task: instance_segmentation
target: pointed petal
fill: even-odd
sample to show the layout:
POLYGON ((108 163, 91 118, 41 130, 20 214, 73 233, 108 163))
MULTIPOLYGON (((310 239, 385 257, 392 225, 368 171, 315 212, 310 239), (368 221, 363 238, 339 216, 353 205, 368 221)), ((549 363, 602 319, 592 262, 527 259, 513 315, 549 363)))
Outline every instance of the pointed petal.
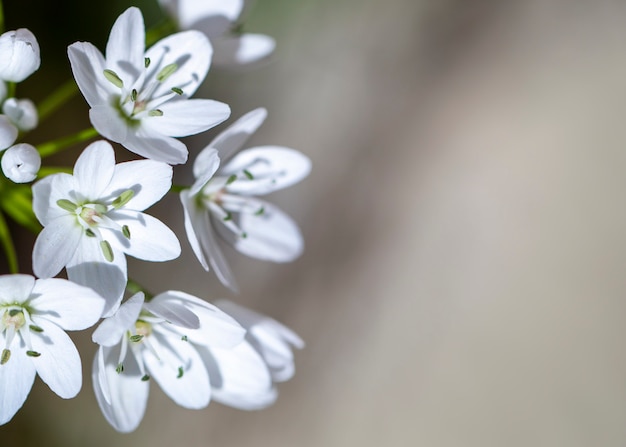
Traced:
POLYGON ((10 275, 0 275, 0 303, 22 303, 27 301, 35 284, 35 279, 32 275, 18 274, 14 274, 10 275))
POLYGON ((57 200, 64 199, 73 201, 77 199, 74 192, 78 189, 76 181, 72 175, 64 173, 59 173, 48 176, 38 181, 32 186, 33 196, 33 210, 36 216, 44 227, 52 220, 63 215, 68 215, 68 211, 63 209, 57 205, 57 200))
POLYGON ((144 293, 138 292, 124 302, 112 316, 103 320, 96 330, 92 333, 92 341, 103 346, 112 346, 118 343, 121 339, 126 331, 133 327, 138 318, 144 302, 144 293))
POLYGON ((228 31, 233 22, 235 22, 243 10, 244 4, 244 0, 205 0, 201 1, 189 0, 180 0, 165 2, 162 0, 166 7, 170 4, 168 9, 178 22, 180 27, 184 29, 196 29, 202 31, 210 38, 220 35, 228 31))
POLYGON ((106 141, 101 140, 92 143, 86 147, 76 161, 73 172, 79 191, 89 200, 95 201, 101 198, 102 193, 109 183, 113 175, 115 164, 115 159, 113 147, 106 141))
POLYGON ((61 397, 67 399, 76 396, 82 385, 82 373, 80 357, 76 348, 67 334, 55 324, 44 318, 38 318, 33 314, 33 322, 41 328, 43 332, 31 331, 32 349, 42 355, 31 358, 41 379, 49 386, 51 390, 61 397))
POLYGON ((200 31, 190 30, 172 34, 156 43, 145 53, 155 66, 154 70, 160 70, 170 64, 175 63, 179 68, 165 80, 159 84, 152 96, 154 98, 170 93, 172 87, 183 89, 183 98, 192 96, 204 79, 209 69, 213 51, 208 39, 200 31))
POLYGON ((101 104, 107 104, 108 98, 116 93, 115 87, 104 77, 105 61, 103 56, 99 50, 93 45, 87 42, 76 42, 68 47, 68 56, 70 61, 72 72, 80 90, 88 104, 92 107, 101 104))
POLYGON ((128 209, 142 211, 157 202, 168 192, 171 187, 172 181, 172 167, 164 163, 151 160, 136 160, 122 163, 115 166, 113 177, 107 189, 108 194, 113 197, 117 197, 126 190, 132 189, 135 192, 133 196, 123 208, 128 209))
POLYGON ((233 159, 220 170, 220 175, 228 175, 240 172, 245 169, 254 177, 249 181, 236 181, 227 187, 228 191, 238 194, 255 195, 266 194, 293 185, 307 176, 311 169, 311 163, 308 157, 297 151, 287 148, 275 146, 261 146, 239 152, 233 159))
POLYGON ((209 403, 211 392, 209 378, 205 367, 198 353, 190 343, 179 338, 166 337, 155 332, 151 338, 151 342, 156 342, 160 345, 158 351, 159 356, 158 360, 150 350, 143 350, 143 356, 147 369, 163 390, 173 401, 184 408, 195 409, 205 408, 209 403))
POLYGON ((212 40, 214 50, 213 63, 217 66, 229 67, 248 66, 258 63, 269 57, 276 47, 276 42, 272 37, 260 34, 252 34, 248 33, 241 35, 226 35, 212 40))
POLYGON ((250 257, 279 263, 290 262, 300 256, 304 247, 304 242, 297 224, 286 214, 272 204, 257 199, 259 209, 265 210, 260 215, 245 213, 240 214, 238 222, 240 228, 248 236, 244 238, 235 236, 222 225, 216 225, 219 234, 229 242, 236 250, 250 257))
POLYGON ((89 114, 90 120, 95 129, 103 136, 115 142, 125 145, 125 142, 129 134, 128 122, 122 117, 118 111, 109 104, 105 103, 100 105, 95 105, 90 109, 89 114))
POLYGON ((170 323, 185 328, 194 329, 198 329, 200 325, 200 322, 197 316, 183 305, 172 301, 168 302, 163 302, 164 300, 153 301, 144 304, 144 309, 150 312, 156 316, 164 319, 170 323))
POLYGON ((186 190, 181 193, 181 201, 183 205, 185 213, 185 227, 187 236, 190 244, 196 256, 205 269, 209 270, 208 265, 210 264, 221 283, 229 288, 236 293, 238 289, 234 276, 221 250, 215 237, 208 211, 197 207, 190 198, 186 190))
POLYGON ((68 279, 78 284, 91 288, 106 300, 102 317, 110 316, 119 307, 127 282, 127 266, 125 257, 123 252, 117 250, 113 246, 114 257, 112 262, 106 261, 102 253, 99 242, 96 237, 84 237, 79 248, 66 266, 68 279))
POLYGON ((149 391, 149 382, 141 380, 142 375, 133 355, 128 355, 124 361, 124 371, 119 374, 115 371, 119 354, 119 348, 99 348, 104 350, 104 366, 95 358, 93 364, 92 380, 96 398, 103 414, 107 420, 117 431, 125 433, 134 431, 140 423, 145 413, 149 391))
POLYGON ((51 278, 37 280, 32 291, 34 298, 30 300, 30 305, 34 310, 32 315, 48 320, 66 330, 81 330, 93 326, 100 318, 106 301, 90 288, 76 284, 64 279, 51 278))
POLYGON ((199 162, 203 153, 211 149, 216 149, 219 155, 222 160, 227 160, 242 148, 251 135, 258 129, 267 117, 267 110, 264 108, 258 108, 247 113, 238 119, 238 120, 223 131, 199 154, 194 165, 194 176, 199 177, 198 171, 202 172, 202 165, 196 166, 199 162))
POLYGON ((144 118, 142 123, 147 129, 151 129, 165 135, 175 137, 181 137, 198 134, 212 128, 226 120, 230 115, 230 107, 226 104, 217 101, 205 99, 185 99, 181 100, 172 100, 160 106, 159 109, 163 112, 163 116, 149 116, 144 118))
POLYGON ((188 194, 191 196, 195 196, 206 184, 213 176, 219 167, 220 161, 217 150, 209 147, 207 147, 197 156, 194 162, 194 175, 196 179, 188 194))
POLYGON ((76 252, 83 235, 83 231, 76 221, 75 217, 66 213, 48 222, 36 239, 33 250, 33 270, 36 276, 40 278, 49 278, 58 274, 63 267, 67 265, 76 252))
POLYGON ((145 27, 143 18, 140 10, 135 7, 130 7, 119 16, 112 27, 106 47, 106 62, 107 68, 113 70, 122 80, 127 89, 129 88, 139 76, 144 68, 145 36, 145 27))
POLYGON ((159 220, 147 214, 135 211, 121 209, 121 210, 109 212, 108 216, 121 226, 127 225, 131 236, 129 240, 118 231, 110 233, 116 238, 110 238, 109 242, 115 247, 129 255, 142 260, 157 262, 167 261, 178 257, 181 251, 180 244, 175 234, 164 224, 159 220))
POLYGON ((174 138, 162 135, 149 130, 140 126, 134 132, 130 132, 121 144, 129 150, 141 156, 157 161, 164 162, 170 164, 181 164, 186 162, 188 155, 188 150, 184 143, 174 138))
MULTIPOLYGON (((36 370, 31 358, 26 355, 26 349, 22 340, 15 339, 11 347, 11 357, 8 362, 0 366, 0 425, 7 423, 23 405, 33 385, 36 373, 36 370)), ((4 339, 0 334, 0 341, 4 347, 4 339)))

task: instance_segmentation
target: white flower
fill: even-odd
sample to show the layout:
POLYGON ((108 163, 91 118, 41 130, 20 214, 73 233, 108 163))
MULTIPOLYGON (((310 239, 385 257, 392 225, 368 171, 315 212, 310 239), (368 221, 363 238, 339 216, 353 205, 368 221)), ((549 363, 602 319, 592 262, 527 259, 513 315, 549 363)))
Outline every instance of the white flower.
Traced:
POLYGON ((6 115, 0 115, 0 151, 1 151, 11 146, 16 141, 19 131, 6 115))
POLYGON ((38 115, 36 107, 32 101, 28 99, 23 99, 9 98, 3 103, 2 110, 5 115, 15 124, 20 131, 29 131, 35 129, 38 123, 38 115))
POLYGON ((304 343, 298 335, 280 323, 270 318, 226 300, 221 300, 215 304, 237 320, 247 330, 245 342, 229 350, 212 348, 201 350, 209 369, 209 375, 211 380, 213 400, 239 409, 250 410, 265 408, 276 400, 277 394, 275 383, 289 380, 295 372, 292 348, 304 348, 304 343))
POLYGON ((1 165, 4 175, 15 183, 25 183, 33 181, 36 178, 41 165, 41 158, 36 148, 29 144, 22 143, 13 146, 6 150, 2 156, 1 165))
POLYGON ((69 46, 68 53, 76 82, 90 107, 90 120, 97 131, 105 137, 121 144, 131 151, 142 156, 171 164, 185 163, 187 156, 187 147, 174 137, 181 137, 203 132, 227 119, 231 111, 226 104, 206 99, 189 99, 204 79, 210 66, 212 48, 206 37, 198 31, 189 31, 173 34, 161 40, 145 52, 145 34, 143 18, 139 9, 132 7, 119 16, 112 28, 106 48, 106 60, 95 46, 86 42, 77 42, 69 46))
POLYGON ((223 167, 218 170, 220 162, 218 155, 226 160, 244 145, 249 136, 261 125, 267 115, 265 109, 260 108, 246 114, 216 137, 196 158, 193 169, 196 180, 191 189, 182 191, 180 195, 185 214, 185 227, 188 239, 197 258, 206 270, 211 266, 222 283, 236 291, 237 287, 234 278, 216 241, 215 231, 238 250, 251 257, 276 262, 289 262, 298 257, 303 249, 303 241, 299 229, 292 219, 275 206, 253 196, 265 194, 290 186, 305 177, 310 172, 310 160, 299 152, 288 148, 273 146, 264 146, 247 149, 237 154, 223 167))
POLYGON ((93 334, 93 340, 100 345, 93 363, 92 379, 96 398, 107 421, 119 432, 130 432, 137 428, 143 417, 147 403, 150 379, 154 379, 166 394, 180 406, 192 409, 199 409, 208 406, 211 396, 211 389, 207 369, 198 351, 201 346, 227 350, 242 342, 245 331, 236 321, 215 307, 198 298, 179 291, 169 291, 156 296, 148 302, 144 302, 143 293, 139 292, 122 305, 114 316, 103 321, 93 334))
POLYGON ((32 276, 15 274, 0 276, 0 361, 0 425, 8 422, 24 403, 33 384, 36 373, 61 398, 72 398, 78 393, 82 385, 81 361, 75 346, 64 330, 82 330, 96 323, 102 312, 104 300, 91 290, 62 279, 36 279, 32 276))
POLYGON ((125 254, 148 261, 168 261, 180 255, 180 245, 174 233, 160 221, 142 211, 161 199, 171 186, 172 168, 167 164, 149 160, 139 160, 115 164, 113 147, 106 141, 98 141, 89 145, 75 162, 73 175, 61 173, 48 176, 33 185, 33 209, 40 223, 44 226, 35 243, 33 253, 33 270, 37 276, 45 278, 55 276, 65 265, 69 280, 92 288, 106 298, 105 316, 110 314, 119 306, 127 281, 127 270, 125 254))
POLYGON ((40 64, 40 49, 37 41, 32 32, 25 28, 21 28, 16 30, 6 32, 0 35, 0 79, 12 82, 20 82, 27 78, 39 68, 40 64))
POLYGON ((275 49, 275 39, 265 35, 248 33, 242 34, 234 31, 241 17, 246 5, 244 0, 160 0, 161 5, 172 17, 181 29, 193 29, 201 31, 210 39, 214 49, 213 64, 230 68, 250 65, 266 59, 275 49))

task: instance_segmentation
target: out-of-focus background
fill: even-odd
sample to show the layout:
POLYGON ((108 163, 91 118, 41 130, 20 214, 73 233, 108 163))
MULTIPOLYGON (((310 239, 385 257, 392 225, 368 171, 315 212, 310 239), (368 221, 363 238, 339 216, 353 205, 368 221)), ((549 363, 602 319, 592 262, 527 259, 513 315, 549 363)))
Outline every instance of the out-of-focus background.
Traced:
MULTIPOLYGON (((234 410, 215 403, 200 412, 178 408, 153 383, 147 414, 137 431, 127 436, 116 433, 101 416, 91 390, 89 371, 94 348, 87 333, 77 334, 87 380, 78 398, 64 402, 38 380, 24 407, 0 432, 1 446, 269 446, 556 446, 626 446, 626 292, 626 123, 626 3, 606 0, 333 0, 258 0, 245 28, 274 36, 279 44, 272 62, 249 73, 211 72, 200 95, 230 103, 235 118, 260 105, 269 109, 269 118, 249 144, 276 144, 297 148, 313 160, 313 172, 305 181, 270 198, 300 223, 308 247, 301 259, 289 265, 275 265, 249 259, 226 249, 241 286, 241 296, 233 296, 197 264, 183 235, 180 205, 174 196, 152 209, 180 233, 184 253, 178 261, 161 265, 131 262, 131 273, 154 290, 179 289, 210 299, 228 297, 272 316, 299 332, 308 345, 296 355, 296 377, 280 386, 280 397, 273 407, 253 413, 234 410)), ((23 86, 25 92, 70 75, 64 47, 76 40, 88 40, 103 48, 110 25, 128 2, 5 2, 7 26, 31 28, 41 41, 42 63, 57 66, 49 75, 37 74, 23 86)), ((85 102, 79 96, 38 132, 40 139, 87 122, 85 102)), ((149 25, 159 19, 156 2, 140 2, 149 25)), ((211 134, 189 139, 192 157, 210 140, 211 134)), ((188 171, 177 170, 178 181, 188 181, 188 171)), ((66 156, 72 164, 80 148, 66 156)))

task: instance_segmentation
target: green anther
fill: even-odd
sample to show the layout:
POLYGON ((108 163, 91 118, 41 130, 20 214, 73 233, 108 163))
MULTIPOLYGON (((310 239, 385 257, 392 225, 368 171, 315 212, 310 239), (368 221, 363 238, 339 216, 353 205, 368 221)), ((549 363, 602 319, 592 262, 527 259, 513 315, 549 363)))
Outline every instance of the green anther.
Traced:
POLYGON ((134 190, 130 189, 128 189, 121 194, 112 202, 112 206, 117 209, 118 209, 125 205, 133 198, 134 194, 134 190))
POLYGON ((138 94, 137 90, 136 89, 132 89, 130 96, 130 97, 133 102, 136 101, 138 94))
POLYGON ((130 239, 131 236, 129 227, 126 225, 125 224, 122 228, 122 232, 124 236, 128 239, 130 239))
POLYGON ((96 236, 94 232, 90 229, 86 229, 85 231, 86 235, 90 237, 94 237, 96 236))
POLYGON ((144 60, 145 68, 148 68, 150 64, 150 58, 147 58, 147 56, 144 60))
POLYGON ((182 341, 188 341, 188 337, 185 335, 184 334, 181 338, 182 341))
POLYGON ((265 210, 264 207, 262 207, 253 214, 259 216, 264 214, 265 210))
POLYGON ((124 371, 124 367, 122 363, 119 363, 116 368, 116 370, 115 368, 116 373, 120 374, 121 373, 124 371))
POLYGON ((66 199, 60 199, 55 203, 61 208, 69 212, 75 212, 77 208, 77 205, 70 201, 66 199))
POLYGON ((101 215, 106 213, 107 212, 107 208, 105 205, 97 203, 99 204, 93 204, 93 209, 97 214, 101 215))
POLYGON ((177 377, 178 379, 182 378, 184 373, 183 368, 182 366, 178 368, 178 373, 177 377))
POLYGON ((223 217, 223 221, 228 221, 232 220, 232 213, 228 212, 227 212, 226 216, 223 217))
POLYGON ((129 337, 130 341, 135 343, 140 342, 143 338, 145 336, 141 335, 133 335, 129 337))
POLYGON ((183 90, 177 87, 173 87, 172 89, 171 87, 171 90, 179 95, 182 95, 183 94, 183 90))
POLYGON ((17 309, 12 309, 8 311, 10 317, 13 317, 21 313, 21 310, 17 309))
POLYGON ((113 71, 109 69, 105 69, 103 73, 106 79, 117 87, 122 88, 123 86, 123 82, 119 76, 113 71))
POLYGON ((245 232, 244 231, 241 235, 242 238, 245 239, 248 237, 247 233, 245 232))
POLYGON ((157 74, 156 79, 160 82, 164 81, 178 69, 177 63, 173 63, 166 66, 157 74))
POLYGON ((29 351, 26 351, 27 356, 34 357, 39 357, 41 354, 39 352, 33 351, 27 350, 29 351))
POLYGON ((155 109, 148 112, 149 116, 163 116, 163 112, 159 109, 155 109))
POLYGON ((146 381, 150 380, 150 376, 146 374, 147 375, 144 375, 141 379, 141 381, 146 381))
POLYGON ((228 185, 232 183, 236 180, 237 180, 237 176, 235 174, 231 174, 233 175, 230 175, 226 182, 226 185, 228 185))
POLYGON ((100 247, 105 258, 108 262, 112 262, 114 259, 114 255, 111 246, 108 241, 104 240, 103 239, 100 243, 100 247))
POLYGON ((6 364, 9 360, 11 355, 11 351, 7 349, 3 349, 2 353, 0 356, 0 365, 2 365, 6 364))
POLYGON ((244 168, 243 172, 245 175, 249 180, 253 180, 254 178, 253 174, 249 171, 245 169, 244 168))
POLYGON ((29 327, 32 331, 40 333, 44 332, 44 329, 38 326, 34 325, 29 325, 29 327))

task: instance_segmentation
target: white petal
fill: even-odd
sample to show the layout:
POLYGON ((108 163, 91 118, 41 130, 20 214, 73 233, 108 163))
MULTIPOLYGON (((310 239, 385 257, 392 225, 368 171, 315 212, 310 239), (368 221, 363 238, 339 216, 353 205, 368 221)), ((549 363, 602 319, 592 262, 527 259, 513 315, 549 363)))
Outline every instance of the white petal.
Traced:
MULTIPOLYGON (((11 356, 8 362, 0 366, 0 425, 7 423, 23 405, 33 385, 36 373, 36 370, 31 358, 26 355, 26 349, 22 340, 15 339, 11 347, 11 356)), ((4 347, 4 339, 0 334, 0 341, 4 347)))
POLYGON ((121 144, 129 150, 141 156, 157 161, 164 162, 170 164, 181 164, 186 162, 188 154, 185 144, 174 138, 153 132, 140 126, 135 131, 128 134, 126 138, 121 144))
POLYGON ((233 22, 238 18, 242 11, 244 6, 244 0, 205 0, 201 1, 193 0, 160 0, 163 5, 177 21, 180 27, 184 29, 196 29, 202 31, 210 38, 220 35, 227 31, 233 22))
POLYGON ((119 349, 111 348, 99 348, 104 350, 105 361, 103 372, 96 356, 93 363, 92 379, 95 393, 98 403, 106 419, 117 431, 127 433, 135 430, 140 423, 145 413, 149 391, 149 381, 141 381, 142 375, 133 356, 128 354, 124 362, 124 371, 118 375, 116 370, 119 353, 119 349), (110 398, 108 403, 103 391, 103 384, 107 389, 106 397, 110 398))
POLYGON ((196 134, 207 130, 219 124, 227 119, 230 115, 230 107, 226 104, 216 101, 204 99, 183 99, 181 100, 172 100, 160 106, 159 109, 163 112, 163 116, 149 116, 143 119, 142 123, 147 129, 151 129, 165 135, 175 137, 182 137, 196 134))
POLYGON ((94 237, 83 237, 80 245, 66 267, 68 278, 72 281, 84 286, 91 288, 106 300, 102 317, 108 317, 119 307, 127 282, 127 266, 124 254, 113 247, 113 262, 105 261, 98 239, 94 237))
POLYGON ((200 325, 200 322, 197 316, 183 305, 173 301, 167 302, 163 302, 163 300, 153 300, 144 304, 144 309, 158 317, 162 318, 169 323, 185 328, 194 329, 198 329, 200 325))
POLYGON ((4 115, 0 115, 0 150, 3 150, 9 147, 14 143, 17 138, 18 134, 18 130, 8 117, 4 115))
POLYGON ((37 41, 32 32, 25 28, 21 28, 16 30, 6 32, 0 36, 0 79, 13 82, 20 82, 27 78, 39 68, 40 64, 40 49, 37 41))
POLYGON ((170 337, 166 338, 155 332, 151 338, 152 343, 158 340, 161 349, 158 349, 159 359, 155 357, 153 353, 147 349, 143 350, 145 364, 150 373, 151 377, 155 379, 165 393, 175 402, 182 407, 192 409, 200 409, 205 407, 209 404, 211 392, 209 378, 205 367, 199 355, 191 344, 178 338, 170 337))
POLYGON ((212 53, 212 48, 207 37, 200 32, 193 30, 173 34, 155 43, 146 53, 146 57, 151 60, 151 67, 156 73, 168 65, 174 63, 178 66, 177 70, 165 80, 159 84, 152 96, 154 98, 171 93, 171 88, 175 87, 183 90, 183 97, 188 97, 192 95, 203 81, 209 69, 212 53))
POLYGON ((257 195, 266 194, 293 185, 307 176, 311 169, 311 163, 308 157, 297 151, 287 148, 275 146, 261 146, 244 150, 240 152, 220 170, 220 175, 228 175, 240 172, 245 169, 253 176, 252 180, 235 182, 227 186, 228 191, 238 194, 257 195))
POLYGON ((89 112, 90 121, 96 130, 103 136, 113 141, 124 145, 129 133, 128 122, 119 114, 121 113, 109 104, 102 104, 100 105, 93 105, 89 112))
POLYGON ((72 175, 64 173, 61 173, 48 176, 38 181, 32 186, 33 196, 33 210, 36 216, 44 227, 51 221, 61 216, 68 216, 68 211, 58 206, 57 201, 61 199, 69 200, 75 202, 77 201, 76 191, 77 187, 75 179, 72 175))
POLYGON ((208 147, 199 153, 194 162, 194 175, 196 179, 189 192, 189 196, 195 196, 206 184, 213 176, 219 167, 220 161, 217 150, 210 147, 208 147))
POLYGON ((194 164, 194 176, 199 177, 198 172, 202 172, 202 165, 199 161, 205 152, 211 149, 216 149, 219 155, 222 160, 227 160, 234 154, 241 149, 249 138, 261 125, 267 117, 267 112, 265 108, 257 108, 247 113, 238 119, 238 120, 223 131, 198 155, 194 164))
POLYGON ((159 220, 147 214, 130 210, 122 209, 108 213, 109 217, 121 226, 128 226, 130 233, 130 239, 128 239, 120 232, 115 232, 116 239, 110 239, 110 243, 127 254, 136 258, 148 261, 159 262, 171 260, 177 258, 181 251, 180 244, 175 234, 164 224, 159 220))
POLYGON ((104 58, 100 51, 93 45, 87 42, 76 42, 68 47, 68 55, 70 62, 73 75, 80 90, 89 105, 92 107, 102 104, 108 106, 108 99, 117 92, 119 95, 119 90, 104 77, 103 73, 106 67, 104 58))
POLYGON ((130 189, 134 191, 134 195, 123 208, 133 210, 142 211, 158 201, 170 190, 172 181, 172 167, 164 163, 151 160, 136 160, 117 164, 115 167, 113 177, 107 188, 107 193, 113 197, 117 197, 122 193, 130 189))
POLYGON ((101 140, 92 143, 86 147, 76 161, 73 172, 75 178, 80 192, 86 199, 95 201, 101 198, 103 191, 109 183, 113 175, 115 163, 115 159, 113 147, 107 141, 101 140))
POLYGON ((112 27, 106 47, 106 62, 107 68, 113 70, 122 80, 126 88, 130 88, 133 83, 140 75, 144 68, 145 34, 145 28, 143 18, 140 10, 135 7, 130 7, 119 16, 112 27))
POLYGON ((29 131, 35 129, 38 123, 38 113, 35 105, 30 99, 23 99, 9 98, 2 104, 2 110, 4 114, 8 116, 18 129, 22 131, 29 131))
POLYGON ((233 35, 231 36, 227 35, 212 40, 214 50, 213 63, 217 66, 231 67, 238 66, 248 66, 259 62, 269 57, 276 47, 276 42, 272 37, 260 34, 244 34, 239 36, 233 35))
POLYGON ((4 175, 15 183, 25 183, 33 181, 36 178, 41 165, 41 158, 36 148, 29 144, 22 143, 13 146, 6 150, 2 156, 1 165, 4 175))
POLYGON ((14 274, 10 275, 0 275, 0 303, 8 304, 13 303, 22 303, 27 301, 35 284, 35 279, 32 275, 18 274, 14 274))
POLYGON ((33 297, 28 304, 34 309, 32 314, 46 319, 66 330, 81 330, 92 326, 100 319, 105 303, 104 299, 90 288, 79 285, 65 279, 52 278, 37 280, 32 291, 33 297))
POLYGON ((244 342, 231 349, 211 349, 199 348, 199 352, 202 356, 209 373, 212 389, 212 398, 220 403, 244 410, 251 410, 263 408, 273 403, 276 398, 276 392, 273 387, 270 374, 263 360, 248 342, 244 342))
POLYGON ((154 297, 151 302, 155 302, 160 304, 164 307, 168 307, 171 303, 176 303, 182 305, 192 311, 198 318, 200 325, 198 329, 184 328, 180 328, 180 333, 187 336, 189 340, 197 344, 216 346, 224 348, 229 348, 236 345, 242 341, 245 334, 245 329, 231 317, 213 305, 196 297, 180 291, 167 291, 154 297))
POLYGON ((250 257, 279 263, 290 262, 300 256, 304 247, 304 242, 297 224, 287 215, 275 206, 265 201, 255 200, 258 204, 258 209, 263 208, 264 212, 260 215, 245 213, 238 215, 238 225, 248 237, 244 238, 235 236, 222 225, 215 226, 219 234, 231 244, 236 250, 250 257))
POLYGON ((183 205, 185 213, 185 227, 187 236, 194 253, 207 272, 209 269, 209 264, 214 271, 221 283, 237 293, 238 289, 234 276, 221 250, 215 237, 208 210, 198 208, 189 196, 187 190, 181 193, 181 201, 183 205))
POLYGON ((66 214, 58 217, 48 222, 36 239, 33 250, 33 270, 36 276, 40 278, 49 278, 55 276, 60 272, 63 267, 67 265, 76 252, 81 239, 83 235, 83 231, 76 221, 76 217, 66 214))
POLYGON ((112 346, 118 343, 125 333, 125 332, 134 327, 135 323, 138 318, 144 302, 144 293, 138 292, 123 303, 111 317, 105 319, 92 334, 92 340, 97 343, 103 346, 112 346))
POLYGON ((82 385, 82 373, 80 357, 76 348, 67 334, 55 324, 44 318, 37 318, 33 314, 33 322, 41 328, 44 332, 31 331, 31 341, 33 350, 41 354, 37 357, 31 357, 41 379, 58 395, 63 398, 71 398, 77 395, 82 385))

